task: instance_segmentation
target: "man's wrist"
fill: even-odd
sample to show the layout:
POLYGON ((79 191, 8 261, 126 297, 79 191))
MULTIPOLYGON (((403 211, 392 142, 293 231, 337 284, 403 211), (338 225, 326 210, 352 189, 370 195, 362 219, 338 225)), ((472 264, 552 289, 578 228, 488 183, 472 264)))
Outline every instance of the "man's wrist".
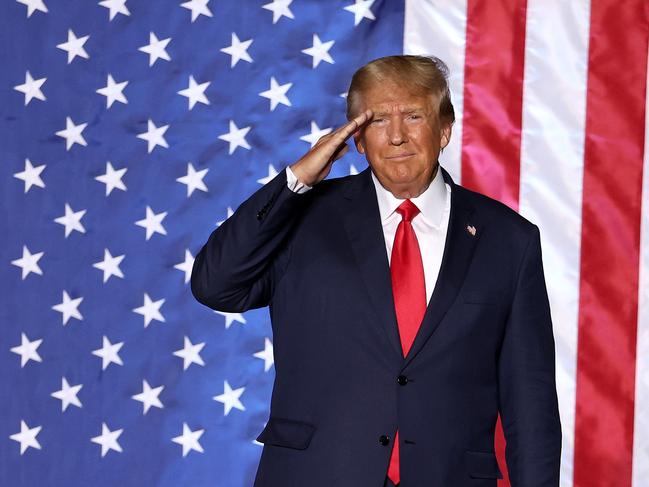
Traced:
POLYGON ((287 181, 287 185, 290 190, 297 193, 304 193, 312 188, 312 186, 307 185, 299 180, 298 178, 290 167, 291 166, 287 166, 286 169, 287 181))

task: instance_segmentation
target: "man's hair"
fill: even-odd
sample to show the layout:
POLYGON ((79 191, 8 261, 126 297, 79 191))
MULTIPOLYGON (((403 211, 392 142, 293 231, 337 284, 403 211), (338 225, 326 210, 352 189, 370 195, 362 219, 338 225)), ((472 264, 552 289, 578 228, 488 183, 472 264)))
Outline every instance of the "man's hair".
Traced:
POLYGON ((347 97, 347 118, 351 120, 360 110, 361 95, 373 86, 392 82, 411 90, 415 95, 433 95, 438 104, 438 118, 441 125, 452 124, 455 120, 454 108, 451 102, 448 80, 449 69, 444 62, 435 56, 396 55, 378 58, 359 68, 353 75, 347 97))

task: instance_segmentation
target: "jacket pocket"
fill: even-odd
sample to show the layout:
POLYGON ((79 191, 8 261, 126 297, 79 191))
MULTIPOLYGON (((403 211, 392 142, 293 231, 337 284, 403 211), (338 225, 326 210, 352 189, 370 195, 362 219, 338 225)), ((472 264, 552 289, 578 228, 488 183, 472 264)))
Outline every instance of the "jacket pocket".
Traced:
POLYGON ((491 452, 473 451, 466 451, 465 454, 466 467, 468 475, 472 478, 489 479, 502 479, 503 477, 498 465, 495 453, 491 452))
POLYGON ((306 449, 309 445, 316 428, 311 424, 305 422, 276 417, 270 417, 268 422, 263 430, 259 435, 256 440, 261 443, 285 447, 302 450, 306 449))

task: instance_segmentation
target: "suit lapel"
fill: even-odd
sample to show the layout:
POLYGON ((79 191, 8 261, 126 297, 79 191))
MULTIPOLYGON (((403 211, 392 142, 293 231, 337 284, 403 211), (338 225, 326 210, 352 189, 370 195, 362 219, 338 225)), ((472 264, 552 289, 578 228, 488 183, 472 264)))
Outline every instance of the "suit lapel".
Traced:
MULTIPOLYGON (((351 179, 344 193, 343 220, 356 261, 368 294, 392 349, 399 357, 403 358, 402 349, 396 319, 389 266, 375 189, 371 179, 369 166, 356 177, 351 179)), ((449 223, 439 275, 420 328, 403 364, 404 369, 419 352, 435 330, 453 302, 463 282, 481 233, 479 222, 472 220, 473 208, 462 191, 453 181, 449 174, 440 166, 445 182, 451 186, 451 206, 449 223), (468 226, 473 226, 476 230, 475 235, 469 233, 468 226)))
POLYGON ((426 310, 421 326, 405 359, 404 368, 408 365, 419 352, 436 329, 455 299, 463 283, 482 229, 477 221, 472 220, 473 212, 473 207, 460 187, 455 184, 449 174, 440 166, 445 182, 451 186, 451 209, 443 256, 438 278, 426 310), (475 230, 475 235, 468 229, 471 225, 475 230))
POLYGON ((352 250, 366 289, 377 315, 377 319, 381 324, 392 349, 399 357, 403 357, 402 353, 393 301, 389 263, 387 257, 382 227, 375 189, 371 179, 369 166, 357 176, 351 179, 344 196, 342 215, 352 250))

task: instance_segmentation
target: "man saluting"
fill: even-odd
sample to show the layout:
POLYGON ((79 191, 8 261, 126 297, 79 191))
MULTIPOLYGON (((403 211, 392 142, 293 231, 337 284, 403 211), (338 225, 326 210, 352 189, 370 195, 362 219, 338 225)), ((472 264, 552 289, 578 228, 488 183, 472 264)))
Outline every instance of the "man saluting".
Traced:
POLYGON ((419 56, 391 56, 372 61, 354 73, 348 95, 347 124, 320 139, 312 149, 246 200, 211 236, 195 259, 191 283, 195 299, 214 309, 233 313, 269 305, 272 324, 276 372, 268 423, 256 440, 265 443, 254 483, 258 487, 429 487, 495 486, 501 475, 494 452, 494 429, 500 412, 507 442, 506 456, 512 487, 558 486, 561 436, 555 381, 554 341, 537 227, 501 203, 457 185, 438 163, 439 152, 449 143, 454 116, 448 87, 446 67, 439 59, 419 56), (346 141, 352 137, 358 152, 365 154, 369 167, 357 175, 325 180, 333 163, 347 151, 346 141))

